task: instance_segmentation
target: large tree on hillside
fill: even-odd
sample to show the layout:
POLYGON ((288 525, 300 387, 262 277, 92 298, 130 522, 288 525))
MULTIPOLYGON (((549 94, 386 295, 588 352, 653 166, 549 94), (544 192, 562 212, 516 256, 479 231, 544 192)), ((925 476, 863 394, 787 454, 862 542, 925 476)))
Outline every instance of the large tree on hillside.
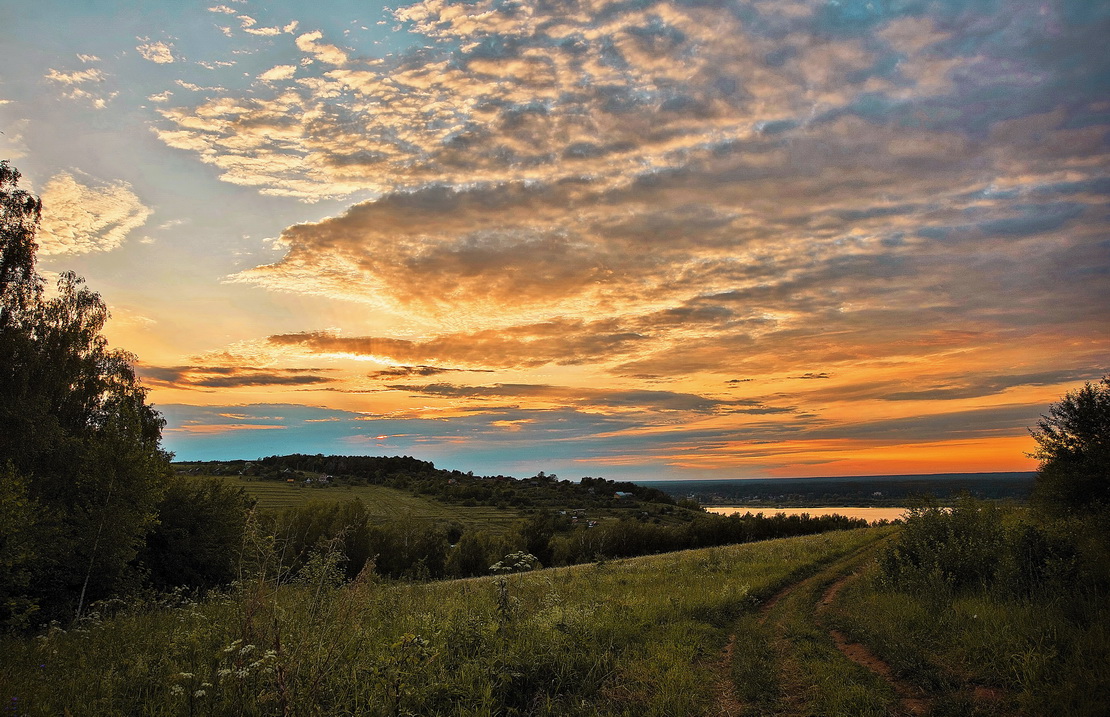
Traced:
POLYGON ((0 163, 0 481, 0 511, 24 517, 0 526, 0 554, 10 546, 21 547, 19 569, 0 576, 0 620, 28 619, 37 605, 49 616, 80 609, 91 601, 110 594, 129 578, 129 567, 155 518, 154 509, 169 469, 170 456, 159 448, 163 420, 146 402, 146 393, 134 374, 131 354, 109 348, 101 332, 109 315, 103 300, 72 273, 61 274, 56 295, 47 296, 35 267, 35 236, 41 211, 40 201, 18 187, 20 174, 5 161, 0 163))
POLYGON ((1035 485, 1034 498, 1041 508, 1053 513, 1085 512, 1110 509, 1110 376, 1106 376, 1097 384, 1086 383, 1084 387, 1067 393, 1060 401, 1051 405, 1048 414, 1042 416, 1032 435, 1039 445, 1034 455, 1041 463, 1035 485))

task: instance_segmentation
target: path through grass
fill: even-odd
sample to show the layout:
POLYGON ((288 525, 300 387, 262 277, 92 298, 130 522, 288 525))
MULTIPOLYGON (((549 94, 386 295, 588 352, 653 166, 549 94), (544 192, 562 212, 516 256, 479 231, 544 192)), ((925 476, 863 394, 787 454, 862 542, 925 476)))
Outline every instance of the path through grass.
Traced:
POLYGON ((760 609, 739 617, 727 650, 731 694, 718 700, 717 717, 839 715, 887 717, 919 715, 981 717, 1017 714, 1011 696, 998 686, 985 685, 974 678, 959 679, 937 666, 915 665, 905 660, 893 665, 881 657, 877 649, 865 642, 869 631, 860 628, 874 615, 858 608, 862 597, 873 595, 869 576, 882 542, 872 542, 824 566, 816 566, 814 574, 787 585, 763 603, 760 609), (852 594, 852 607, 845 607, 842 593, 852 594))

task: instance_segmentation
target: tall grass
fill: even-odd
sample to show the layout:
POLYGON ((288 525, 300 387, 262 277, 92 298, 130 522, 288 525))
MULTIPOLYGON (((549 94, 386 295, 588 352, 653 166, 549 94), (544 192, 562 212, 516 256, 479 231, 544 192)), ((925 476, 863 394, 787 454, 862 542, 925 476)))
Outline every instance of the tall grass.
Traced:
POLYGON ((667 715, 703 713, 714 696, 706 681, 733 622, 777 588, 881 536, 882 531, 859 530, 494 577, 424 584, 376 582, 368 570, 350 584, 341 584, 338 566, 324 553, 301 571, 297 584, 279 586, 256 578, 201 601, 156 602, 126 606, 110 617, 103 611, 68 632, 55 627, 34 638, 3 637, 0 698, 12 714, 187 715, 515 715, 667 715))
POLYGON ((1017 709, 1034 715, 1102 715, 1110 701, 1110 603, 1105 574, 1098 575, 1090 568, 1100 564, 1099 549, 1071 525, 1039 524, 1023 509, 1004 509, 967 500, 950 513, 924 508, 917 520, 912 517, 895 545, 857 581, 842 590, 834 622, 857 640, 866 643, 905 678, 938 696, 938 714, 1008 714, 1017 709))

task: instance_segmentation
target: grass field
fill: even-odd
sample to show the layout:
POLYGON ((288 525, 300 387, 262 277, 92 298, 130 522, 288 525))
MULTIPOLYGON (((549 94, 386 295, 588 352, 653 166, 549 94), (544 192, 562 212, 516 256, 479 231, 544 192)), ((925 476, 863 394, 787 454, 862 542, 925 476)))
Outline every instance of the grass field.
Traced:
POLYGON ((240 487, 264 509, 281 509, 300 506, 310 501, 339 502, 355 497, 366 505, 371 519, 377 522, 387 522, 406 515, 420 519, 458 523, 467 529, 483 529, 493 532, 507 532, 522 516, 515 508, 500 508, 489 506, 468 506, 452 505, 413 495, 406 491, 383 486, 358 486, 308 487, 301 483, 291 484, 275 481, 213 476, 197 476, 197 479, 219 480, 240 487))
POLYGON ((261 582, 245 583, 233 592, 178 606, 131 606, 114 618, 93 619, 70 631, 55 629, 37 638, 0 637, 0 700, 16 714, 181 715, 634 715, 638 717, 716 714, 716 685, 729 680, 720 670, 721 652, 735 621, 782 587, 889 534, 890 528, 849 531, 599 563, 506 576, 420 584, 360 581, 341 587, 329 578, 324 561, 299 584, 277 587, 261 582))

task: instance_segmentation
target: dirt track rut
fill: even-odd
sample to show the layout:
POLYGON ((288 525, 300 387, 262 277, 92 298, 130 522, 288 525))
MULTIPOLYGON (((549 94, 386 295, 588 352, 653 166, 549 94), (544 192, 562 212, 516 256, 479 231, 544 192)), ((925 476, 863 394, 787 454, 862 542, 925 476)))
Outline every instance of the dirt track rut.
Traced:
MULTIPOLYGON (((787 585, 764 602, 759 609, 758 623, 776 629, 775 622, 784 618, 776 615, 776 607, 785 599, 797 593, 810 591, 821 585, 829 585, 814 599, 807 618, 825 632, 844 657, 878 675, 898 696, 902 713, 909 715, 926 715, 931 707, 930 701, 911 685, 897 678, 890 666, 861 644, 853 642, 840 632, 825 627, 821 618, 831 604, 840 590, 854 575, 854 571, 877 546, 870 545, 840 559, 811 576, 787 585)), ((730 637, 716 666, 715 704, 711 714, 717 717, 738 717, 745 714, 745 707, 737 697, 730 676, 730 668, 737 636, 734 632, 730 637)))

